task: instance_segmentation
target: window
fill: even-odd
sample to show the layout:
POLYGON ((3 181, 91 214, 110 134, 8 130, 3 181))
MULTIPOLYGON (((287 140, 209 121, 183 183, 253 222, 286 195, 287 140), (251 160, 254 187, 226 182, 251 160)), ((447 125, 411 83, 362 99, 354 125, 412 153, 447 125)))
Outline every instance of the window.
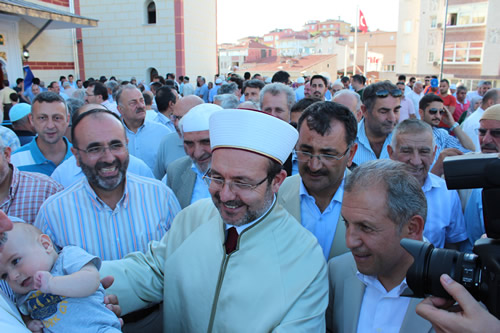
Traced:
POLYGON ((383 67, 383 71, 386 72, 394 72, 395 70, 395 65, 384 65, 383 67))
POLYGON ((147 7, 147 23, 150 24, 156 24, 156 9, 155 2, 153 1, 149 3, 147 7))
POLYGON ((403 64, 406 65, 410 65, 410 55, 409 53, 405 53, 404 56, 403 64))
POLYGON ((431 23, 430 27, 433 29, 437 27, 437 17, 435 16, 431 16, 430 19, 431 23))
POLYGON ((274 36, 270 35, 271 36, 264 36, 264 41, 272 41, 274 40, 274 36))
POLYGON ((434 62, 434 53, 433 51, 429 51, 428 54, 428 62, 430 63, 434 62))
POLYGON ((272 54, 272 50, 268 50, 268 56, 270 57, 272 54))
POLYGON ((483 45, 483 42, 453 42, 445 44, 444 58, 444 62, 451 63, 480 63, 481 61, 483 45))
POLYGON ((458 26, 479 25, 483 25, 486 21, 487 3, 480 3, 478 4, 474 4, 455 6, 450 6, 447 22, 447 26, 458 26))
POLYGON ((262 49, 261 52, 261 58, 265 58, 267 54, 266 50, 262 49))
POLYGON ((411 33, 412 31, 412 22, 411 20, 407 20, 406 22, 405 20, 404 27, 404 32, 407 33, 411 33))

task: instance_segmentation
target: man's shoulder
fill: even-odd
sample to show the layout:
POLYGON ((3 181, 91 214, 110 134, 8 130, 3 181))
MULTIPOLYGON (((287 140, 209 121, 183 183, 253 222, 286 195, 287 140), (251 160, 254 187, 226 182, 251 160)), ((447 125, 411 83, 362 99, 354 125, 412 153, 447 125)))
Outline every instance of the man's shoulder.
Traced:
POLYGON ((192 159, 188 156, 183 156, 170 163, 167 168, 167 174, 169 174, 169 171, 191 169, 192 163, 192 159))
MULTIPOLYGON (((58 205, 62 205, 65 200, 76 200, 73 198, 77 198, 80 192, 84 191, 84 181, 86 181, 85 176, 83 178, 76 182, 71 186, 64 189, 47 198, 41 207, 40 212, 43 209, 51 209, 58 206, 58 205)), ((66 206, 65 209, 69 209, 66 206)))
POLYGON ((282 185, 280 186, 279 191, 279 192, 284 193, 286 193, 295 189, 298 189, 300 185, 300 181, 301 179, 300 174, 297 174, 286 178, 282 185))
POLYGON ((21 171, 19 171, 20 179, 20 183, 26 182, 35 183, 53 186, 53 187, 57 188, 62 189, 62 186, 56 181, 47 175, 35 172, 21 171))
POLYGON ((127 172, 126 179, 127 179, 127 183, 129 186, 143 186, 147 188, 158 188, 162 190, 167 191, 167 186, 159 180, 152 178, 146 177, 131 173, 127 172))

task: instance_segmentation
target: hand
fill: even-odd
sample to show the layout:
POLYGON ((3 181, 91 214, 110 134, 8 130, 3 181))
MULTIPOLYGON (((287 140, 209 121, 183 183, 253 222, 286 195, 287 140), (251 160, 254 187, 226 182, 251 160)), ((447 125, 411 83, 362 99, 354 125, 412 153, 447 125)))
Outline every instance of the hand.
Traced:
POLYGON ((29 320, 26 324, 27 328, 32 332, 35 333, 43 333, 43 330, 44 326, 41 320, 29 320))
POLYGON ((37 271, 34 276, 34 288, 41 291, 43 293, 47 293, 45 294, 51 293, 50 288, 50 281, 53 277, 50 272, 46 271, 37 271))
POLYGON ((463 152, 455 148, 446 148, 441 151, 431 171, 431 173, 432 173, 440 177, 444 174, 444 170, 443 163, 445 158, 449 156, 452 156, 463 155, 463 152))
MULTIPOLYGON (((124 323, 122 318, 120 318, 121 314, 121 308, 119 305, 118 299, 116 295, 110 294, 111 295, 106 295, 104 299, 104 303, 108 309, 110 309, 119 319, 121 325, 122 327, 124 323)), ((113 283, 114 281, 114 277, 112 276, 107 276, 103 278, 100 281, 104 288, 105 289, 109 288, 113 283)))
POLYGON ((455 333, 496 332, 500 332, 500 321, 492 315, 476 301, 468 291, 461 285, 450 278, 446 273, 440 276, 440 281, 445 290, 458 302, 459 307, 453 307, 448 310, 440 309, 447 303, 444 299, 431 296, 425 299, 417 305, 416 310, 417 314, 430 321, 435 329, 437 333, 455 333))
POLYGON ((443 114, 441 119, 443 123, 450 127, 452 127, 455 122, 455 121, 447 106, 443 106, 445 113, 443 114))

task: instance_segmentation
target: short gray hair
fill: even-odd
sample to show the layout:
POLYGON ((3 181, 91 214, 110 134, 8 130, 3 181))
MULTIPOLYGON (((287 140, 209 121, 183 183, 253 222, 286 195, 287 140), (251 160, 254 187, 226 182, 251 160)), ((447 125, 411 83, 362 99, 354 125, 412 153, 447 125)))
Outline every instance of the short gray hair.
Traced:
POLYGON ((435 140, 432 128, 430 125, 423 121, 418 119, 406 119, 398 124, 393 131, 392 135, 391 146, 395 149, 397 142, 397 136, 403 134, 416 134, 425 132, 429 133, 432 139, 432 147, 434 150, 435 144, 435 140))
POLYGON ((234 94, 235 92, 239 90, 237 84, 233 82, 230 83, 224 84, 223 83, 220 87, 217 92, 218 95, 229 94, 234 94))
POLYGON ((359 111, 361 108, 361 99, 359 94, 353 91, 347 89, 343 89, 341 90, 336 92, 333 96, 332 101, 335 102, 335 98, 338 96, 345 95, 350 95, 356 98, 357 103, 356 106, 356 111, 359 111))
POLYGON ((237 96, 229 93, 230 94, 226 94, 218 95, 214 96, 214 102, 216 101, 220 101, 220 106, 224 109, 236 109, 239 104, 239 100, 237 96))
POLYGON ((116 96, 116 103, 120 105, 120 98, 123 91, 128 90, 136 90, 140 91, 136 86, 129 83, 129 84, 124 85, 117 91, 116 96))
POLYGON ((263 101, 264 95, 269 92, 272 96, 276 96, 282 93, 286 95, 287 99, 287 103, 288 111, 291 111, 292 106, 295 104, 295 94, 292 88, 282 83, 276 82, 277 83, 272 83, 265 86, 260 92, 260 102, 261 108, 263 105, 263 101))
POLYGON ((346 179, 344 189, 345 192, 352 192, 356 189, 363 190, 380 183, 385 186, 387 198, 387 217, 398 226, 400 232, 403 227, 413 216, 418 215, 422 217, 425 222, 427 215, 427 203, 426 198, 421 188, 420 184, 414 176, 408 172, 408 167, 404 163, 387 159, 379 159, 366 162, 357 167, 346 179))

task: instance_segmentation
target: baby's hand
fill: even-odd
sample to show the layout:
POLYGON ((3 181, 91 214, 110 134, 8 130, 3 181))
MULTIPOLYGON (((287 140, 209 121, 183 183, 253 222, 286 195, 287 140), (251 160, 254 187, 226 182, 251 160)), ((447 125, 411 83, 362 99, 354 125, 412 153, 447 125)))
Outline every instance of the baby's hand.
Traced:
POLYGON ((27 327, 31 332, 36 333, 42 333, 43 331, 44 326, 42 322, 39 320, 31 320, 27 323, 27 327))
POLYGON ((34 276, 34 287, 44 293, 51 293, 49 285, 50 281, 53 277, 50 272, 46 271, 37 271, 34 276))

